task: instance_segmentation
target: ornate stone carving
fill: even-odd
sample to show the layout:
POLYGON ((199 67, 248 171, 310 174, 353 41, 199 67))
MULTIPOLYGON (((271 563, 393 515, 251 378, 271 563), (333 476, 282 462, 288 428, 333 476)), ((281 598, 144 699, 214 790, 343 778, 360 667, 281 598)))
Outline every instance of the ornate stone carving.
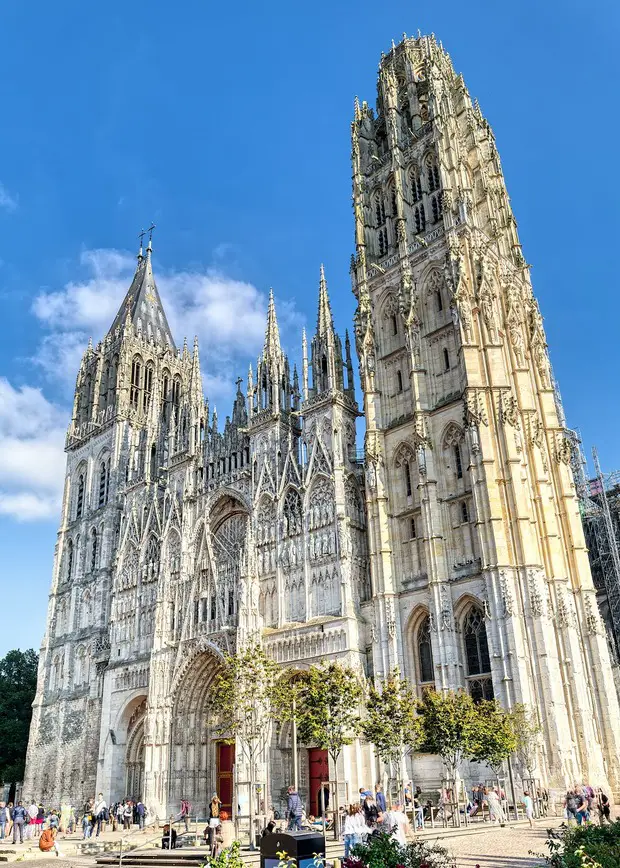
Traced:
POLYGON ((593 602, 593 596, 587 593, 584 597, 584 612, 586 629, 590 635, 598 635, 603 632, 597 609, 596 602, 593 602))
POLYGON ((530 567, 527 572, 528 584, 528 592, 531 612, 535 617, 540 617, 546 614, 543 594, 541 588, 539 571, 530 567))
POLYGON ((503 570, 499 572, 500 585, 503 607, 503 613, 504 617, 512 617, 515 613, 515 606, 513 597, 509 585, 508 578, 505 571, 503 570))

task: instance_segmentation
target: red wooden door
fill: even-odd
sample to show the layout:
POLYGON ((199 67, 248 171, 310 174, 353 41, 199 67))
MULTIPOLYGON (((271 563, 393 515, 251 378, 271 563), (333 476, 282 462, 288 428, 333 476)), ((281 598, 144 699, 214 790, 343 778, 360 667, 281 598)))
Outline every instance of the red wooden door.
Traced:
POLYGON ((230 818, 232 810, 233 784, 233 769, 235 758, 235 745, 222 742, 217 742, 217 789, 218 795, 221 801, 221 809, 227 811, 230 818))
POLYGON ((329 770, 328 755, 327 751, 316 748, 308 749, 309 769, 309 804, 307 807, 307 813, 318 816, 321 812, 321 807, 320 792, 322 783, 329 780, 329 770))

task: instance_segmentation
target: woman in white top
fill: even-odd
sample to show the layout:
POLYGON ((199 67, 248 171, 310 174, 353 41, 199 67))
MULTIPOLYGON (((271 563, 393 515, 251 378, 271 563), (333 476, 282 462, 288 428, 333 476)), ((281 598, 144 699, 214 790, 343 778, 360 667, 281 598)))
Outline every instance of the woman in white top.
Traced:
POLYGON ((344 833, 344 855, 347 859, 351 849, 355 846, 362 843, 362 832, 366 829, 366 825, 360 804, 351 804, 345 818, 343 833, 344 833))

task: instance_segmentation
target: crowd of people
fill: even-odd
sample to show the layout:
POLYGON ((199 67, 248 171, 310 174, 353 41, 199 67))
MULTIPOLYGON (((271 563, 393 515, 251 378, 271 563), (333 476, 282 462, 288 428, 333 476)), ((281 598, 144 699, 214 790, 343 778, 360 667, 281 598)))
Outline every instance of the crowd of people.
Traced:
POLYGON ((601 788, 594 789, 591 785, 585 784, 579 785, 575 784, 566 794, 564 800, 564 806, 565 818, 569 823, 574 822, 578 825, 590 823, 598 814, 598 820, 600 824, 610 823, 611 802, 601 788))

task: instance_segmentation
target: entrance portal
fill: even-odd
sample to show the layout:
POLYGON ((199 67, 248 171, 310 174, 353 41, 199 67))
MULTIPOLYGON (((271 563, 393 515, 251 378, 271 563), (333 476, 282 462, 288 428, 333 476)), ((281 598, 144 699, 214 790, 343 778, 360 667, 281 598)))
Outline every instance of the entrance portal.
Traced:
MULTIPOLYGON (((322 783, 329 780, 329 772, 328 751, 316 748, 308 749, 309 773, 309 803, 308 812, 319 816, 321 813, 321 787, 322 783)), ((324 799, 324 807, 327 808, 329 801, 329 788, 325 788, 324 799)))
POLYGON ((231 817, 232 808, 233 788, 233 770, 235 758, 235 745, 219 741, 217 745, 217 792, 221 802, 221 809, 227 811, 231 817))

